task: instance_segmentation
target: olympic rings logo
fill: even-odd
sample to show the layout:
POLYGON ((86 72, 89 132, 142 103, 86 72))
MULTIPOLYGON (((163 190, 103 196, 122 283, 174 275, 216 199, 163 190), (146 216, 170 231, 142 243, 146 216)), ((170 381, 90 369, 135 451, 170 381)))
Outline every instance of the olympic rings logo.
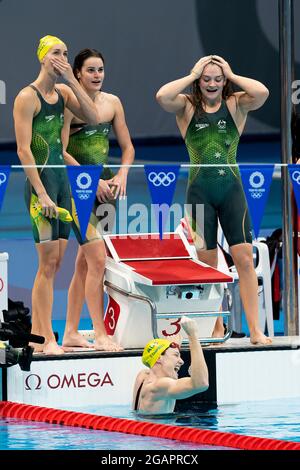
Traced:
POLYGON ((80 200, 88 200, 90 198, 90 194, 79 194, 78 197, 80 200))
POLYGON ((253 188, 257 189, 262 187, 264 183, 265 179, 263 174, 257 170, 250 175, 249 182, 252 187, 253 188), (257 180, 258 178, 258 182, 257 180))
POLYGON ((253 192, 252 194, 251 192, 251 197, 254 199, 258 199, 262 197, 263 195, 263 193, 261 192, 253 192))
POLYGON ((81 173, 77 176, 76 181, 77 186, 81 189, 87 189, 91 186, 92 182, 92 178, 91 177, 88 173, 84 172, 82 173, 81 173))
POLYGON ((292 177, 293 181, 295 181, 299 186, 300 184, 300 171, 297 170, 292 173, 292 177))
POLYGON ((148 180, 155 186, 157 187, 161 186, 161 185, 166 187, 173 183, 175 181, 176 177, 175 173, 173 172, 167 172, 169 173, 161 172, 158 173, 151 171, 148 176, 148 180))
POLYGON ((217 124, 218 128, 223 130, 224 129, 226 128, 226 121, 224 119, 220 119, 217 124))
POLYGON ((0 186, 6 182, 7 178, 6 174, 4 173, 0 173, 0 186))

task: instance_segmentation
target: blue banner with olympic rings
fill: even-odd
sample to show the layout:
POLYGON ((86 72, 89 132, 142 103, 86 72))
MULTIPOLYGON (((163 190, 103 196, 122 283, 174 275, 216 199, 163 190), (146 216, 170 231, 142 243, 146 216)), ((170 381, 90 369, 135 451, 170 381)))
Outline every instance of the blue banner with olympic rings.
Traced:
POLYGON ((11 168, 9 167, 11 166, 0 166, 0 211, 1 209, 4 196, 7 186, 11 168))
POLYGON ((269 193, 274 169, 274 165, 240 165, 239 167, 244 190, 247 201, 255 238, 257 238, 259 233, 261 223, 269 193))
POLYGON ((176 186, 177 179, 180 167, 180 165, 144 165, 145 173, 152 201, 154 211, 159 230, 160 239, 162 239, 164 229, 172 202, 176 186))
MULTIPOLYGON (((68 175, 70 183, 72 195, 75 204, 81 235, 84 241, 87 229, 91 213, 94 203, 97 189, 103 166, 101 165, 82 165, 80 166, 67 166, 68 175)), ((74 214, 72 214, 72 215, 74 219, 74 214)), ((76 219, 74 223, 77 223, 76 219)))
POLYGON ((292 183, 297 206, 298 214, 299 216, 300 214, 300 165, 298 164, 289 164, 288 167, 290 179, 292 183))

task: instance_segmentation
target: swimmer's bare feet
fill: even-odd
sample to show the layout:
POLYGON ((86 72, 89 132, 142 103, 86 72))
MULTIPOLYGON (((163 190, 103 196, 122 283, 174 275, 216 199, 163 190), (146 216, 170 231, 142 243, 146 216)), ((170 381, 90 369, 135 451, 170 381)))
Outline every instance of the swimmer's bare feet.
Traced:
POLYGON ((94 343, 94 347, 96 350, 103 351, 116 352, 123 351, 123 348, 112 340, 108 335, 104 336, 104 335, 96 338, 94 343))
POLYGON ((93 345, 84 338, 80 333, 76 332, 75 333, 67 334, 64 335, 62 343, 63 347, 76 347, 89 348, 93 348, 93 345))
POLYGON ((224 327, 220 328, 217 328, 215 327, 212 334, 212 337, 217 338, 223 338, 224 336, 224 327))
POLYGON ((225 333, 225 330, 223 322, 223 318, 221 317, 219 317, 216 321, 214 329, 212 335, 212 337, 217 338, 223 338, 225 333))
MULTIPOLYGON (((223 318, 221 317, 219 317, 216 321, 212 335, 212 338, 221 338, 223 339, 225 335, 225 328, 223 322, 223 318)), ((217 341, 219 342, 210 342, 206 345, 211 346, 220 346, 222 343, 222 341, 217 341)))
POLYGON ((250 340, 252 344, 258 344, 267 345, 272 343, 272 339, 268 337, 267 337, 259 330, 254 330, 256 331, 252 331, 250 335, 250 340))
POLYGON ((64 353, 63 348, 59 346, 56 342, 57 341, 50 341, 46 343, 45 344, 43 348, 43 353, 47 355, 63 355, 64 353))

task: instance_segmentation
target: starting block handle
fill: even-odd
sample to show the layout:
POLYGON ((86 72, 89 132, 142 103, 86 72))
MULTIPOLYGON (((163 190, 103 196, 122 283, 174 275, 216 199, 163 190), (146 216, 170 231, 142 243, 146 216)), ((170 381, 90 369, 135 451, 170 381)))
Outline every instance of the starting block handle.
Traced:
POLYGON ((104 284, 104 285, 121 294, 127 297, 128 297, 148 303, 149 306, 151 311, 151 321, 153 337, 158 338, 159 336, 157 330, 157 323, 156 319, 157 313, 157 308, 155 302, 154 302, 147 297, 138 294, 134 294, 130 292, 128 292, 106 280, 105 279, 104 284))
MULTIPOLYGON (((232 331, 232 330, 229 326, 226 333, 223 337, 219 338, 213 337, 204 338, 206 337, 200 339, 200 343, 202 344, 211 343, 222 343, 224 342, 231 337, 232 331)), ((182 345, 188 345, 189 343, 188 339, 184 338, 182 341, 182 345)))
MULTIPOLYGON (((121 294, 121 295, 145 302, 149 305, 151 312, 151 321, 153 337, 158 338, 159 337, 157 329, 157 320, 164 318, 177 318, 183 315, 190 317, 228 317, 228 330, 223 338, 201 338, 200 343, 213 343, 224 342, 229 339, 232 333, 231 316, 230 311, 226 311, 206 312, 203 313, 199 312, 185 313, 187 312, 179 312, 175 314, 169 313, 162 313, 158 314, 156 304, 151 300, 148 297, 128 292, 117 286, 116 286, 109 281, 105 280, 104 285, 121 294)), ((188 344, 188 340, 183 339, 182 344, 188 344)))

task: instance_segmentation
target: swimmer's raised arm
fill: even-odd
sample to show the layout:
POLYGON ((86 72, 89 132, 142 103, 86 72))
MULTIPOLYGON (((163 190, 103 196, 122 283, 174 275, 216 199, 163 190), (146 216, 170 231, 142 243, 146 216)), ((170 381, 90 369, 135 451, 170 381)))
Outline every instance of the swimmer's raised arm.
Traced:
POLYGON ((200 59, 194 66, 191 71, 188 75, 184 77, 166 84, 159 89, 156 95, 156 98, 158 102, 165 111, 179 115, 183 114, 185 108, 188 101, 186 95, 181 93, 197 79, 201 76, 203 69, 212 61, 211 56, 207 56, 200 59))
MULTIPOLYGON (((190 397, 196 393, 200 393, 208 389, 209 384, 207 367, 200 342, 199 342, 197 325, 194 319, 191 319, 187 317, 182 317, 181 322, 181 326, 188 336, 191 358, 191 365, 190 369, 191 373, 191 377, 181 378, 177 380, 165 377, 158 379, 153 385, 149 384, 149 390, 155 395, 157 399, 162 398, 167 396, 174 399, 181 399, 190 397)), ((175 354, 180 358, 179 350, 177 350, 175 354)))
POLYGON ((225 78, 229 80, 244 91, 233 93, 236 97, 238 102, 238 106, 243 113, 258 109, 264 104, 269 95, 269 91, 265 85, 258 81, 250 78, 237 75, 233 72, 229 64, 220 56, 214 55, 213 58, 213 63, 214 63, 222 68, 225 78))
MULTIPOLYGON (((65 64, 61 61, 61 68, 65 67, 66 71, 65 76, 69 86, 62 84, 57 85, 57 87, 61 92, 64 98, 66 108, 67 108, 77 117, 83 121, 89 124, 99 124, 100 118, 95 105, 80 85, 74 76, 71 68, 70 64, 65 64), (72 72, 73 78, 71 75, 72 72)), ((56 62, 60 59, 56 59, 56 62)))

